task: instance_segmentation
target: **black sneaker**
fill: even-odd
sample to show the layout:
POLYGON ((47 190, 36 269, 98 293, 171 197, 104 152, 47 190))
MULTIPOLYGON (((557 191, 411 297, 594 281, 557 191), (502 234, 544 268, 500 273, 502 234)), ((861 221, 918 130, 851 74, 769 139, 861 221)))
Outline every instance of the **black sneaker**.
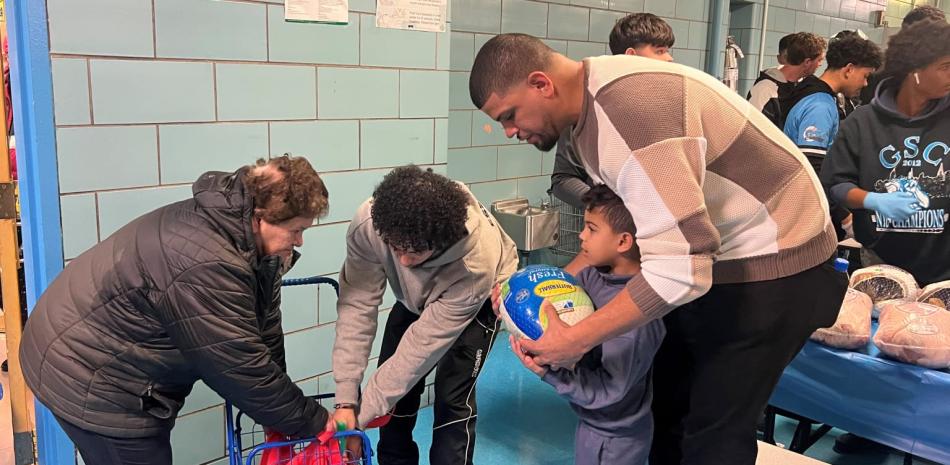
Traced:
POLYGON ((833 447, 834 451, 839 454, 850 454, 886 450, 886 446, 850 433, 845 433, 838 436, 833 447))

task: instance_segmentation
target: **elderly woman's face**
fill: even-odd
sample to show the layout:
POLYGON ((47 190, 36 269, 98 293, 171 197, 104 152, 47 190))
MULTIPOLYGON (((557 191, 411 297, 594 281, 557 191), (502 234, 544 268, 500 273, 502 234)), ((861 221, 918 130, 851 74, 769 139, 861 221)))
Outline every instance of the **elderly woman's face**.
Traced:
POLYGON ((253 228, 260 252, 265 256, 272 255, 278 255, 288 262, 291 258, 294 248, 303 246, 303 232, 313 224, 315 218, 300 216, 278 223, 271 223, 259 218, 254 219, 253 228))
MULTIPOLYGON (((931 99, 937 99, 942 98, 950 94, 950 54, 936 60, 918 72, 919 84, 918 88, 931 99)), ((912 75, 908 79, 915 79, 912 75)))

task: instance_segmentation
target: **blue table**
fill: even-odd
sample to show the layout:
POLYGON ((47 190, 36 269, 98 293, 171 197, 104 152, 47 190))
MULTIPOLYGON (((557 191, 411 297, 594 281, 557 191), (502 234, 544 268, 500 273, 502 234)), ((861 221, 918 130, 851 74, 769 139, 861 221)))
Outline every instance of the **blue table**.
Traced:
POLYGON ((871 342, 863 351, 848 351, 835 349, 810 341, 786 369, 773 394, 770 404, 781 409, 824 423, 908 453, 944 464, 950 464, 950 372, 934 370, 907 364, 885 358, 871 342))

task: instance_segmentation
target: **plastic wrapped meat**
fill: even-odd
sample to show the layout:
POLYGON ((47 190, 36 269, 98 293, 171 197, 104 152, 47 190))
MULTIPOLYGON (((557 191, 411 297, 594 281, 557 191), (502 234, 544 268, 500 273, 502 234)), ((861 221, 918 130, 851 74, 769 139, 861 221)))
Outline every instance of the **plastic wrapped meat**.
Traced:
POLYGON ((856 349, 865 347, 870 339, 871 329, 871 314, 873 305, 870 297, 859 291, 852 289, 848 289, 843 301, 835 324, 828 328, 820 328, 812 334, 811 339, 829 346, 844 349, 856 349))
POLYGON ((915 300, 919 292, 919 288, 913 275, 897 267, 886 265, 876 265, 855 271, 850 280, 851 287, 868 295, 874 304, 873 311, 873 316, 878 317, 883 304, 893 301, 910 301, 915 300))
POLYGON ((879 326, 874 338, 874 343, 884 354, 900 361, 935 369, 945 369, 950 367, 950 312, 940 307, 920 302, 895 302, 885 304, 879 318, 879 326))
POLYGON ((939 306, 945 309, 950 309, 950 280, 931 284, 925 287, 920 293, 917 299, 917 301, 939 306))

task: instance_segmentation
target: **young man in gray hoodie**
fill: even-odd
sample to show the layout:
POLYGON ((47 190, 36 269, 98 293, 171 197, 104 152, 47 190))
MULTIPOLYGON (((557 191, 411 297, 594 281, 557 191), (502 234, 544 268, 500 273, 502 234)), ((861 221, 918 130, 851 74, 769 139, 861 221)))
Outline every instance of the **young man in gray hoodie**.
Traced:
POLYGON ((514 243, 464 185, 415 166, 405 166, 388 173, 369 199, 360 206, 347 231, 347 257, 341 271, 333 365, 337 403, 334 418, 356 428, 391 411, 393 419, 381 429, 377 452, 381 465, 419 464, 419 450, 412 437, 426 375, 436 366, 434 420, 430 463, 434 465, 468 465, 473 458, 476 419, 475 382, 499 329, 490 301, 492 286, 508 278, 517 269, 518 259, 514 243), (397 300, 386 323, 377 371, 370 377, 362 396, 359 391, 377 328, 377 314, 388 282, 397 300))

